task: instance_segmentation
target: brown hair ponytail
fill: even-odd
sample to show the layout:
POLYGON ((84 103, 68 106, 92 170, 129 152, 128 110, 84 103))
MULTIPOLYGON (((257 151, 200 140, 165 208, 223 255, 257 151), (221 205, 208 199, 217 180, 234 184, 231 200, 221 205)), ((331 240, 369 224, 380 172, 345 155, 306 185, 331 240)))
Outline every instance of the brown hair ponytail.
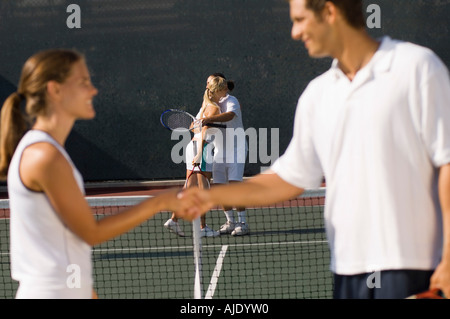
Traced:
POLYGON ((1 112, 0 135, 0 179, 5 179, 8 171, 10 161, 18 143, 28 128, 28 122, 21 110, 21 104, 23 96, 16 92, 10 95, 6 100, 2 108, 1 112))

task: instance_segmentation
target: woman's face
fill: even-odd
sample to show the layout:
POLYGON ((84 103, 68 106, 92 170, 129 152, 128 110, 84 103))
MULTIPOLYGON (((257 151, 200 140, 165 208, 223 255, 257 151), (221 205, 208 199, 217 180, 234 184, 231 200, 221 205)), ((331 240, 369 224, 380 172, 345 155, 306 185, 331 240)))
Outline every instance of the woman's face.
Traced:
POLYGON ((207 80, 206 87, 206 89, 209 89, 210 87, 210 81, 215 77, 213 76, 209 76, 207 80))
POLYGON ((220 91, 214 91, 210 89, 208 89, 208 96, 212 102, 218 103, 219 102, 221 98, 225 96, 227 92, 226 90, 220 91))
POLYGON ((73 65, 70 76, 60 85, 61 93, 61 104, 64 110, 79 119, 91 119, 95 117, 95 111, 93 105, 93 99, 98 93, 98 91, 91 82, 89 71, 84 60, 80 60, 73 65))
POLYGON ((212 102, 218 103, 221 98, 225 96, 228 92, 228 90, 226 88, 222 90, 218 90, 217 88, 213 88, 211 87, 212 83, 210 82, 216 77, 212 76, 209 76, 207 80, 206 88, 208 89, 208 96, 212 102))

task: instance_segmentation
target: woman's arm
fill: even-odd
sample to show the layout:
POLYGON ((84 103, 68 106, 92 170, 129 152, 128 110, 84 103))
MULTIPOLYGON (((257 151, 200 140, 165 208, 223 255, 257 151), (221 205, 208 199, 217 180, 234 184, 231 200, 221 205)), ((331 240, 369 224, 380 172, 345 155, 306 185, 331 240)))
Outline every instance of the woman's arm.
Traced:
MULTIPOLYGON (((178 190, 171 190, 160 194, 119 214, 106 217, 98 221, 94 217, 92 211, 78 185, 74 177, 72 168, 63 155, 53 146, 47 143, 40 143, 27 148, 24 152, 20 168, 20 174, 25 185, 33 190, 45 192, 55 210, 61 218, 63 223, 74 233, 90 245, 95 245, 101 243, 128 231, 161 211, 177 211, 182 209, 176 196, 178 190)), ((182 217, 189 219, 188 215, 182 217)))
MULTIPOLYGON (((198 163, 200 162, 204 145, 205 140, 206 132, 208 128, 207 126, 202 126, 201 139, 200 143, 198 143, 197 152, 193 160, 193 164, 198 163)), ((214 116, 220 113, 220 108, 216 105, 208 104, 210 105, 207 105, 203 114, 206 117, 204 118, 214 116)), ((202 121, 202 125, 204 125, 203 123, 202 121)))

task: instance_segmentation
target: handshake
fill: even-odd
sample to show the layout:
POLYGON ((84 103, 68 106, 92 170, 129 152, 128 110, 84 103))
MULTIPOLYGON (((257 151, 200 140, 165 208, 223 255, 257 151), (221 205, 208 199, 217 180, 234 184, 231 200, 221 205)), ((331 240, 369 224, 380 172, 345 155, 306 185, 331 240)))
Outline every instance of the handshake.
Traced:
POLYGON ((181 190, 177 189, 173 189, 161 194, 162 206, 163 210, 168 210, 174 212, 177 218, 181 218, 188 221, 192 221, 206 213, 215 206, 220 206, 241 207, 267 205, 292 198, 301 194, 305 190, 296 187, 282 180, 277 174, 269 173, 264 173, 253 177, 243 182, 215 186, 210 189, 204 189, 193 187, 181 190))
POLYGON ((214 205, 211 199, 211 195, 209 190, 204 190, 200 188, 196 187, 191 187, 191 188, 179 190, 179 189, 172 190, 168 192, 169 198, 167 204, 169 205, 168 210, 174 212, 176 217, 183 219, 187 221, 192 221, 198 218, 210 210, 214 205))

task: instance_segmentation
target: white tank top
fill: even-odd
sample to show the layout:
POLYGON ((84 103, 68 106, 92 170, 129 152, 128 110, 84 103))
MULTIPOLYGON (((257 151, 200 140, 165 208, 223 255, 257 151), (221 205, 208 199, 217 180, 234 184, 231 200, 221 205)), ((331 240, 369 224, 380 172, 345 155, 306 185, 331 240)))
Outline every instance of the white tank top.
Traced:
POLYGON ((10 203, 10 236, 11 270, 12 278, 20 283, 16 298, 40 298, 44 296, 50 298, 90 298, 92 294, 92 276, 91 247, 67 228, 60 219, 58 214, 51 205, 45 193, 30 190, 23 184, 19 174, 19 166, 23 151, 30 145, 40 142, 50 143, 62 153, 73 168, 73 174, 84 195, 83 178, 75 167, 65 149, 60 145, 49 135, 43 131, 31 130, 25 134, 16 149, 9 168, 8 177, 8 188, 10 203))

